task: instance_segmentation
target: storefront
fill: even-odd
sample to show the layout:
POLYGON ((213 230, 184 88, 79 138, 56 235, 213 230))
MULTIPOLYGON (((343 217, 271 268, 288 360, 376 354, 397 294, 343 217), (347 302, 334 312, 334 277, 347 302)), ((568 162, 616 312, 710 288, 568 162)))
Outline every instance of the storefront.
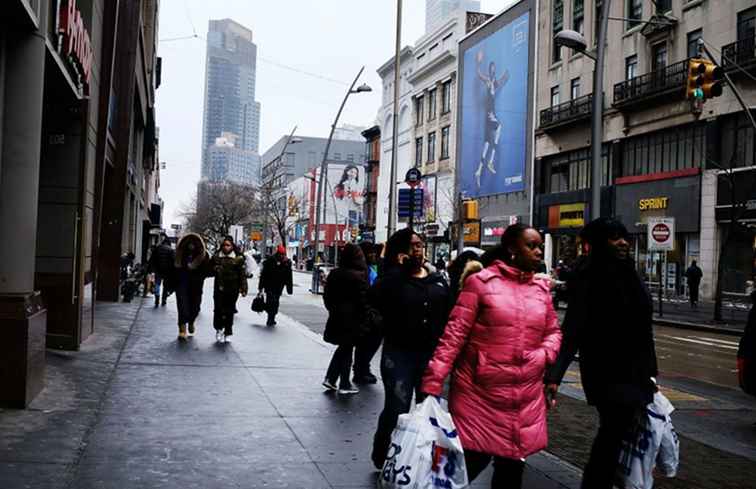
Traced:
POLYGON ((722 244, 723 272, 722 283, 723 291, 736 294, 745 294, 752 288, 756 274, 756 170, 749 170, 735 173, 736 182, 732 190, 726 178, 720 178, 718 183, 717 204, 715 213, 722 244), (730 205, 735 202, 735 209, 730 205), (735 222, 731 223, 733 215, 735 222))
POLYGON ((580 246, 579 233, 586 223, 590 193, 586 190, 575 191, 541 195, 537 196, 538 212, 536 217, 535 226, 544 234, 545 247, 544 260, 549 270, 562 264, 570 267, 580 254, 580 246))
POLYGON ((519 222, 518 216, 496 216, 494 217, 486 217, 481 222, 480 246, 485 249, 487 249, 499 245, 501 242, 501 238, 504 232, 509 225, 519 222))
POLYGON ((639 273, 652 287, 657 286, 662 278, 667 294, 680 295, 686 294, 684 275, 685 271, 692 261, 700 259, 700 216, 701 190, 700 169, 695 168, 684 170, 633 177, 618 178, 615 183, 615 215, 627 228, 631 236, 631 246, 639 273), (648 251, 647 224, 650 218, 674 218, 674 251, 659 253, 648 251))

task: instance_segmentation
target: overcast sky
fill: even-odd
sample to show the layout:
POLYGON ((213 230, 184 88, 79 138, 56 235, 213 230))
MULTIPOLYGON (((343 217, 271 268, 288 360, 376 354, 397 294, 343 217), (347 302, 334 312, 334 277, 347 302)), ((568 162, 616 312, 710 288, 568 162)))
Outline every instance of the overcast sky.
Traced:
MULTIPOLYGON (((327 137, 330 124, 349 84, 364 64, 365 70, 363 78, 375 92, 351 96, 339 122, 364 126, 374 124, 381 99, 381 84, 375 70, 393 56, 396 1, 389 0, 162 0, 160 13, 159 54, 163 59, 162 83, 157 96, 157 121, 160 127, 160 159, 168 165, 161 173, 161 195, 165 202, 164 226, 179 222, 178 209, 192 200, 200 174, 205 54, 205 39, 210 19, 230 18, 251 29, 258 49, 256 99, 262 103, 260 145, 261 154, 296 124, 300 135, 327 137), (196 30, 199 38, 178 40, 174 39, 193 35, 196 30)), ((404 0, 402 45, 412 45, 424 32, 424 0, 404 0)), ((514 0, 482 0, 482 11, 492 13, 499 12, 514 0)))

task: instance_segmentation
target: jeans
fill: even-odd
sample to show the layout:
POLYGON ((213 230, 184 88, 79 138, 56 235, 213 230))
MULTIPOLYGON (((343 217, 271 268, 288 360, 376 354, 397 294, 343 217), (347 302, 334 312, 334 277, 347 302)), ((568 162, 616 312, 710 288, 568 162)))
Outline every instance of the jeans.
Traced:
POLYGON ((489 455, 483 453, 470 450, 465 450, 465 463, 468 474, 468 478, 470 483, 486 468, 493 458, 494 472, 491 484, 491 489, 520 489, 522 486, 522 482, 525 463, 523 460, 517 460, 489 455))
POLYGON ((339 345, 335 351, 330 362, 326 375, 326 379, 331 383, 335 384, 337 380, 340 380, 339 385, 340 388, 346 388, 351 385, 349 376, 352 363, 352 355, 354 348, 350 343, 345 345, 339 345))
POLYGON ((154 288, 155 306, 159 305, 162 295, 162 303, 165 304, 167 299, 167 287, 162 287, 164 280, 165 279, 161 276, 157 274, 155 276, 154 288), (160 293, 162 288, 162 294, 160 293))
POLYGON ((278 313, 280 300, 280 295, 271 292, 265 294, 266 303, 267 321, 268 325, 273 324, 278 313))
POLYGON ((233 325, 234 315, 236 311, 236 304, 238 297, 238 293, 216 293, 214 296, 214 312, 213 325, 216 330, 224 330, 224 334, 230 337, 233 333, 233 325))
POLYGON ((417 402, 421 402, 424 397, 419 390, 423 374, 432 355, 432 351, 416 351, 400 349, 385 343, 383 349, 381 364, 381 374, 384 386, 385 396, 384 408, 380 415, 376 432, 374 438, 372 460, 376 466, 382 466, 391 442, 391 434, 396 426, 399 415, 409 412, 412 402, 413 392, 417 402))
POLYGON ((371 331, 370 333, 360 340, 355 349, 354 362, 354 375, 357 377, 370 374, 370 365, 373 358, 380 346, 383 340, 383 338, 380 332, 371 331))
POLYGON ((582 489, 612 489, 624 437, 633 426, 640 408, 633 406, 609 404, 601 404, 596 406, 599 414, 599 429, 593 443, 589 459, 583 474, 582 489))

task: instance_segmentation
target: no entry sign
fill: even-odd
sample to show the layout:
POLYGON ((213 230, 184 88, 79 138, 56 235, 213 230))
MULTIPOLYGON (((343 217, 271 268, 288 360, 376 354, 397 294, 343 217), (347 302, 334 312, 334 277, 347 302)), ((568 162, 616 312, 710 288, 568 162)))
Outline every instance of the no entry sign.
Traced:
POLYGON ((648 221, 648 251, 674 251, 674 227, 675 225, 674 218, 650 218, 648 221))

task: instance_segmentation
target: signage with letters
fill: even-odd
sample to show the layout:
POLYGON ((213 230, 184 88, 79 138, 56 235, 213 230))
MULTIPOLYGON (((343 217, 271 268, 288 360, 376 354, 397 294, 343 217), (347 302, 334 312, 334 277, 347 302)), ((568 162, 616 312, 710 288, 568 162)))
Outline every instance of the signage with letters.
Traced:
POLYGON ((645 198, 639 200, 639 211, 653 210, 668 209, 669 197, 655 197, 653 198, 645 198))
POLYGON ((585 226, 585 203, 576 203, 574 204, 568 204, 556 205, 549 207, 549 228, 553 229, 566 228, 575 228, 585 226))
POLYGON ((60 0, 59 6, 57 30, 60 37, 58 51, 73 67, 78 75, 80 83, 88 88, 90 82, 93 59, 93 50, 90 35, 86 29, 80 12, 76 5, 76 0, 60 0))
POLYGON ((675 218, 651 218, 647 220, 648 231, 647 229, 648 251, 674 251, 675 222, 675 218))

